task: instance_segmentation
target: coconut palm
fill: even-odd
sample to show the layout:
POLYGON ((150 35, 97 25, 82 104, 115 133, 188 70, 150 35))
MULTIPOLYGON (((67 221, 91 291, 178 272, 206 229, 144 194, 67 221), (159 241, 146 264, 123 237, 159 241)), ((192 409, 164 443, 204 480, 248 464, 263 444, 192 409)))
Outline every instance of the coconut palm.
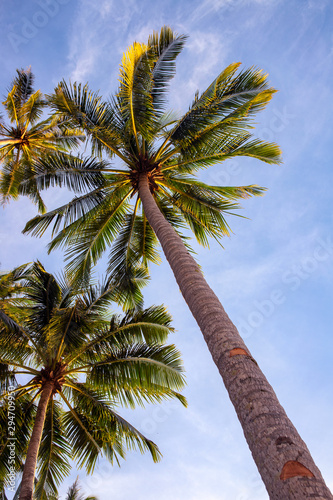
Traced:
POLYGON ((31 500, 37 465, 38 481, 35 491, 35 497, 42 500, 45 487, 49 494, 56 495, 58 483, 70 472, 70 458, 74 458, 80 467, 84 466, 89 474, 93 471, 98 457, 102 454, 112 463, 124 458, 126 448, 137 448, 142 452, 149 451, 154 461, 160 460, 159 448, 117 413, 119 404, 133 408, 138 404, 160 402, 167 398, 176 398, 186 405, 184 397, 178 392, 184 383, 180 354, 173 345, 164 345, 168 334, 172 330, 170 317, 163 306, 131 310, 122 316, 109 313, 110 303, 118 294, 107 281, 101 286, 91 286, 81 290, 65 277, 57 279, 48 273, 38 261, 21 273, 21 290, 16 286, 16 295, 6 302, 6 312, 16 325, 14 329, 7 322, 0 321, 0 363, 8 369, 1 372, 2 381, 7 378, 9 372, 17 378, 23 376, 23 381, 2 394, 0 410, 1 447, 0 452, 0 481, 10 472, 9 465, 11 436, 7 432, 9 398, 15 398, 15 439, 19 444, 15 467, 19 469, 24 455, 25 461, 19 500, 31 500))
MULTIPOLYGON (((80 488, 78 478, 77 478, 73 484, 68 488, 65 500, 98 500, 98 497, 92 496, 84 497, 80 492, 80 488)), ((44 497, 43 495, 42 500, 59 500, 59 497, 52 494, 47 494, 47 492, 44 492, 44 497)), ((3 485, 0 494, 0 500, 8 500, 5 489, 3 485)), ((13 500, 19 500, 19 496, 21 487, 21 483, 15 492, 14 497, 13 495, 13 500)), ((40 500, 34 494, 33 500, 40 500)), ((38 484, 38 480, 35 478, 35 484, 38 484)))
POLYGON ((36 185, 34 178, 36 174, 33 165, 35 159, 56 152, 66 152, 69 148, 77 146, 84 137, 80 131, 70 129, 66 123, 54 116, 42 117, 47 103, 41 92, 33 90, 34 76, 30 69, 24 70, 17 70, 17 74, 12 83, 12 87, 3 103, 9 120, 8 125, 0 118, 0 161, 2 165, 2 171, 0 175, 0 194, 2 204, 12 198, 16 198, 21 194, 26 194, 37 204, 40 211, 45 212, 45 206, 36 185))
POLYGON ((80 488, 78 478, 77 478, 75 482, 69 487, 67 492, 66 499, 64 500, 98 500, 97 497, 93 496, 85 497, 81 494, 80 493, 80 488))
MULTIPOLYGON (((158 239, 174 274, 182 294, 202 332, 234 405, 252 454, 271 498, 277 499, 304 498, 314 490, 322 498, 332 498, 305 444, 286 415, 271 387, 216 296, 207 283, 189 251, 188 242, 180 232, 185 227, 189 227, 200 244, 207 245, 210 236, 218 241, 230 232, 225 216, 234 213, 240 199, 262 194, 263 189, 257 186, 226 187, 207 185, 196 177, 198 171, 236 156, 249 156, 273 165, 281 161, 279 146, 253 137, 251 132, 253 116, 267 105, 276 91, 268 85, 267 76, 254 67, 239 72, 239 63, 228 65, 202 94, 197 93, 187 112, 178 119, 166 111, 166 89, 175 72, 175 60, 184 45, 185 37, 176 35, 167 27, 163 27, 160 34, 154 33, 145 44, 135 42, 124 54, 120 70, 120 83, 118 93, 107 102, 85 85, 60 83, 50 101, 55 111, 74 126, 84 129, 90 140, 97 172, 100 157, 100 171, 104 176, 104 182, 76 197, 69 203, 29 222, 24 230, 40 237, 53 222, 53 239, 48 249, 65 246, 69 262, 68 269, 78 280, 84 279, 105 250, 109 248, 108 271, 122 280, 138 262, 144 267, 159 260, 156 245, 158 239), (108 159, 114 159, 115 165, 111 166, 108 159)), ((54 157, 51 162, 41 161, 38 168, 49 176, 62 171, 61 158, 54 157)), ((42 175, 38 182, 43 187, 42 175)), ((80 192, 78 182, 75 189, 80 192)))

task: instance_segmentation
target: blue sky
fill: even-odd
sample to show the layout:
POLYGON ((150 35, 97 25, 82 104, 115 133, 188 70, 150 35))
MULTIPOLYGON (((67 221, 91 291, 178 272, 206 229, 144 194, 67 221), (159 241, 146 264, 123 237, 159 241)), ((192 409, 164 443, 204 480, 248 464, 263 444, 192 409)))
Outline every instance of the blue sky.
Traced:
MULTIPOLYGON (((235 218, 229 221, 234 233, 224 243, 224 249, 212 243, 209 250, 196 247, 199 261, 210 284, 220 298, 310 450, 329 486, 333 490, 332 455, 333 444, 332 337, 333 312, 332 303, 333 252, 332 208, 332 109, 333 5, 331 0, 222 0, 188 1, 78 0, 6 0, 0 6, 1 40, 1 61, 0 90, 5 94, 17 68, 31 66, 36 76, 36 87, 47 93, 63 78, 86 82, 106 96, 116 89, 118 69, 122 53, 134 40, 145 41, 150 33, 168 23, 176 32, 190 35, 186 47, 178 59, 177 72, 170 89, 170 107, 180 113, 186 110, 197 89, 204 90, 227 64, 240 60, 245 68, 254 65, 269 73, 271 85, 279 90, 266 110, 257 117, 257 136, 278 142, 283 151, 283 166, 271 166, 246 158, 224 163, 202 173, 200 177, 208 183, 232 185, 258 184, 269 188, 264 197, 245 201, 242 214, 250 220, 235 218)), ((160 464, 153 464, 149 457, 130 452, 120 470, 101 461, 93 478, 86 478, 83 471, 79 472, 84 490, 102 500, 154 499, 263 500, 268 498, 257 472, 232 406, 195 323, 187 310, 167 265, 152 268, 152 280, 145 292, 145 305, 165 303, 172 313, 177 331, 171 339, 182 351, 187 374, 188 410, 173 403, 124 414, 159 445, 164 457, 160 464)), ((37 240, 20 234, 25 222, 37 212, 29 201, 22 199, 0 210, 1 268, 6 269, 38 258, 53 272, 62 267, 62 254, 58 252, 48 256, 45 249, 48 239, 37 240)), ((64 193, 55 191, 46 195, 50 209, 63 199, 64 193)), ((75 470, 61 488, 62 493, 77 474, 75 470)))

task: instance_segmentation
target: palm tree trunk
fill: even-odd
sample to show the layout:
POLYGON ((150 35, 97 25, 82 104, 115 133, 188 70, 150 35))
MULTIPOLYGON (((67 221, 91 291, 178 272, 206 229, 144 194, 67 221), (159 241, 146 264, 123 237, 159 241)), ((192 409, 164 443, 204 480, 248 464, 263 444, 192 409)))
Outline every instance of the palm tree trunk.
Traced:
POLYGON ((296 500, 310 498, 321 500, 333 498, 307 448, 280 404, 273 390, 246 346, 218 299, 205 280, 197 264, 188 252, 181 239, 161 213, 150 192, 147 174, 142 174, 139 180, 139 193, 146 217, 158 238, 178 284, 182 294, 202 332, 214 361, 218 368, 242 426, 245 437, 271 500, 296 500))
POLYGON ((46 382, 42 390, 36 414, 33 430, 28 448, 23 474, 20 491, 19 500, 32 500, 35 475, 38 453, 44 425, 47 407, 47 406, 52 394, 53 386, 52 382, 46 382))

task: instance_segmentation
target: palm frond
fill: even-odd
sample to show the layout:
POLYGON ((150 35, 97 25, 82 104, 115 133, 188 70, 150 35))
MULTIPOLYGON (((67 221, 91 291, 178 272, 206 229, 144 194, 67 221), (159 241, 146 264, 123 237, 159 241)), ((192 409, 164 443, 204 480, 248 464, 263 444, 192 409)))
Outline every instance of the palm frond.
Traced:
MULTIPOLYGON (((159 461, 160 457, 160 452, 155 444, 144 436, 133 426, 115 412, 104 398, 95 390, 84 384, 77 384, 71 384, 75 411, 81 418, 84 422, 84 425, 89 428, 92 435, 107 458, 113 463, 114 459, 119 464, 119 458, 125 458, 125 449, 138 449, 142 454, 145 450, 150 452, 154 461, 159 461), (93 422, 98 422, 98 428, 93 422)), ((96 449, 79 450, 77 446, 77 454, 79 458, 81 466, 86 465, 88 473, 92 472, 94 466, 89 465, 97 461, 96 449), (89 464, 87 468, 87 460, 89 456, 89 464)))
POLYGON ((149 308, 141 310, 133 309, 127 312, 127 314, 121 318, 116 315, 112 315, 108 327, 103 328, 101 331, 96 330, 89 341, 75 351, 68 353, 67 364, 75 359, 79 358, 80 363, 93 362, 102 355, 105 357, 114 347, 125 346, 130 346, 134 343, 161 344, 165 342, 169 333, 173 331, 171 324, 171 317, 164 306, 153 306, 149 308))
MULTIPOLYGON (((126 186, 117 190, 113 190, 112 195, 107 197, 94 209, 89 212, 89 216, 85 217, 84 224, 82 224, 82 231, 74 236, 68 235, 71 242, 71 246, 66 252, 66 260, 69 261, 67 268, 70 273, 79 281, 87 279, 89 273, 92 265, 95 264, 100 257, 115 239, 120 228, 122 227, 125 217, 129 210, 128 198, 130 195, 130 187, 126 186)), ((50 249, 63 242, 58 238, 51 243, 50 249)))
POLYGON ((75 197, 72 201, 45 214, 37 216, 29 221, 23 230, 23 233, 30 233, 34 236, 41 237, 53 222, 52 234, 56 234, 63 225, 64 228, 53 241, 50 245, 51 250, 56 247, 63 244, 63 240, 65 240, 75 233, 79 225, 85 221, 85 216, 92 210, 98 208, 105 199, 107 195, 101 187, 86 194, 79 197, 75 197))
POLYGON ((103 149, 108 150, 111 154, 117 156, 127 163, 125 156, 121 152, 121 136, 118 130, 118 118, 111 102, 107 103, 103 102, 98 94, 90 91, 88 85, 74 84, 67 85, 63 80, 56 88, 54 94, 48 97, 50 104, 55 111, 61 115, 62 119, 67 120, 83 129, 89 136, 92 143, 93 151, 100 155, 103 149))
POLYGON ((30 275, 26 277, 25 290, 25 296, 29 302, 31 300, 31 307, 26 308, 26 311, 29 312, 27 322, 30 328, 40 335, 40 338, 43 338, 43 329, 48 325, 52 318, 53 312, 59 303, 61 296, 61 290, 54 276, 47 272, 39 261, 37 261, 31 266, 30 275))
POLYGON ((124 54, 120 68, 120 85, 117 97, 122 119, 133 135, 136 143, 136 150, 138 154, 140 149, 138 131, 143 138, 147 140, 151 137, 152 125, 155 119, 151 90, 153 85, 151 69, 154 59, 154 51, 147 45, 135 42, 124 54))
POLYGON ((125 284, 124 290, 126 290, 126 282, 132 288, 134 294, 138 281, 135 279, 140 272, 140 278, 147 278, 147 267, 149 262, 160 263, 160 258, 155 248, 157 241, 156 237, 145 217, 137 214, 136 211, 131 214, 127 214, 117 237, 110 250, 107 272, 115 281, 125 284))
POLYGON ((30 67, 25 70, 23 69, 19 70, 15 70, 17 74, 12 83, 12 86, 15 86, 17 89, 16 93, 18 105, 19 106, 26 102, 29 98, 34 92, 33 86, 34 84, 34 76, 30 67))
POLYGON ((175 76, 175 60, 181 51, 187 38, 186 36, 182 35, 177 36, 168 26, 163 26, 159 34, 156 32, 149 36, 148 41, 148 46, 153 48, 156 55, 156 61, 153 66, 152 73, 153 83, 151 93, 155 113, 159 116, 163 112, 165 104, 165 95, 169 81, 175 76))
MULTIPOLYGON (((165 346, 141 344, 133 344, 132 346, 118 349, 114 346, 109 355, 105 357, 105 360, 94 364, 87 376, 87 383, 91 381, 94 385, 98 384, 105 389, 108 388, 109 393, 114 398, 120 399, 125 405, 129 400, 127 393, 134 389, 133 396, 137 393, 141 394, 150 392, 154 397, 154 389, 159 386, 160 389, 164 387, 171 391, 179 391, 184 385, 183 369, 180 360, 179 352, 173 345, 165 346)), ((136 402, 142 405, 142 399, 138 398, 136 402)))
POLYGON ((35 183, 38 191, 57 186, 66 188, 77 193, 87 192, 91 190, 101 189, 105 184, 104 178, 101 172, 106 167, 106 163, 90 157, 86 158, 76 157, 62 153, 58 153, 51 156, 38 158, 34 163, 33 177, 30 179, 25 178, 20 184, 19 189, 19 193, 23 195, 29 195, 33 183, 35 183))
POLYGON ((267 75, 263 74, 261 70, 253 67, 241 72, 237 76, 235 73, 239 67, 239 63, 234 63, 226 68, 214 81, 200 97, 196 97, 190 109, 173 129, 169 139, 174 143, 179 143, 196 133, 203 128, 227 116, 244 105, 248 105, 247 116, 255 113, 264 108, 276 91, 268 86, 267 75))

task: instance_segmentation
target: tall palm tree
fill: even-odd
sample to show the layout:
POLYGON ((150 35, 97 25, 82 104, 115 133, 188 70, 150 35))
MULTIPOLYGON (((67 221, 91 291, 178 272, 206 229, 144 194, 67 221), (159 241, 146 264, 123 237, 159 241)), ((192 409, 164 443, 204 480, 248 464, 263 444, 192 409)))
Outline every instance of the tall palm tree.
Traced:
POLYGON ((163 306, 128 311, 123 317, 109 313, 110 302, 118 295, 108 282, 101 286, 91 286, 80 290, 66 278, 56 279, 37 262, 21 274, 21 291, 17 287, 16 295, 6 302, 6 313, 12 318, 15 328, 0 320, 0 363, 8 369, 0 372, 1 381, 7 380, 9 372, 17 378, 24 377, 22 382, 2 393, 0 411, 0 481, 10 472, 10 446, 14 439, 7 432, 9 399, 15 399, 15 435, 18 451, 15 465, 17 470, 21 465, 21 457, 25 456, 25 461, 19 498, 23 500, 32 500, 36 465, 39 475, 34 497, 43 500, 46 487, 49 494, 56 495, 59 481, 70 472, 70 458, 74 458, 80 467, 85 466, 88 473, 93 471, 98 457, 102 454, 112 463, 124 458, 126 448, 136 448, 143 452, 148 449, 154 461, 160 460, 159 448, 117 413, 117 406, 122 405, 133 408, 138 404, 160 402, 167 398, 176 398, 186 405, 184 397, 178 392, 184 385, 180 356, 174 345, 164 345, 171 328, 171 319, 163 306))
MULTIPOLYGON (((276 91, 269 86, 266 75, 254 67, 240 72, 238 62, 228 66, 202 94, 197 93, 187 112, 178 120, 166 112, 166 92, 168 84, 175 72, 175 60, 184 45, 185 37, 174 34, 170 28, 164 26, 159 34, 155 33, 149 37, 147 44, 135 43, 125 52, 120 69, 120 85, 117 94, 106 103, 85 85, 60 83, 50 101, 55 111, 74 126, 84 129, 90 140, 95 163, 95 171, 103 172, 104 180, 63 206, 30 221, 24 230, 39 236, 53 223, 53 239, 48 248, 67 247, 68 270, 79 280, 84 279, 105 250, 110 247, 108 271, 122 280, 139 261, 143 267, 159 259, 156 249, 157 238, 174 274, 182 294, 199 326, 222 377, 243 428, 246 439, 271 499, 299 499, 314 494, 321 498, 332 498, 306 446, 285 413, 271 387, 216 296, 205 280, 199 267, 189 252, 188 241, 180 234, 184 226, 190 227, 199 243, 207 245, 209 236, 219 240, 230 232, 224 215, 232 213, 239 207, 237 200, 262 193, 264 189, 257 186, 225 187, 207 185, 196 178, 197 171, 236 156, 249 156, 271 164, 280 163, 280 151, 277 145, 254 138, 251 133, 253 115, 264 108, 276 91), (112 168, 107 159, 115 159, 116 164, 112 168)), ((54 157, 51 162, 38 162, 38 168, 48 177, 62 171, 61 158, 54 157)), ((43 187, 41 174, 38 183, 43 187)), ((91 172, 87 169, 87 175, 91 180, 91 172)), ((75 189, 80 192, 78 181, 75 189)))
POLYGON ((17 70, 17 74, 12 83, 12 87, 3 103, 9 121, 7 125, 0 116, 0 161, 2 165, 2 171, 0 175, 0 201, 4 203, 12 198, 16 198, 21 194, 26 194, 37 204, 40 211, 45 212, 45 206, 36 185, 35 179, 36 173, 33 166, 34 159, 57 152, 66 152, 69 148, 77 146, 84 138, 81 131, 69 128, 67 123, 54 116, 42 117, 47 105, 46 101, 41 92, 33 90, 34 76, 30 69, 24 70, 17 70))

